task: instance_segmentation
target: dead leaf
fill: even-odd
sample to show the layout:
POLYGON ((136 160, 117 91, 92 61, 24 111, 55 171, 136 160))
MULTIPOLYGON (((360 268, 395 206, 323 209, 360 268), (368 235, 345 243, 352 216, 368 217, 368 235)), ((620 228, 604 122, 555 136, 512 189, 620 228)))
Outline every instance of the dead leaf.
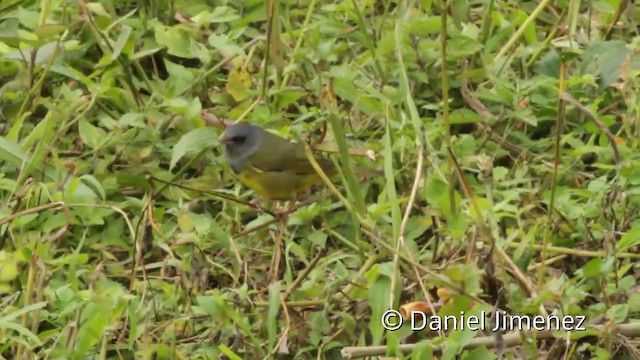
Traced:
MULTIPOLYGON (((374 150, 363 148, 349 148, 347 152, 351 155, 360 156, 364 156, 368 158, 372 161, 376 161, 376 154, 374 150)), ((337 153, 339 150, 335 144, 321 143, 323 144, 317 144, 312 147, 315 150, 337 153)))

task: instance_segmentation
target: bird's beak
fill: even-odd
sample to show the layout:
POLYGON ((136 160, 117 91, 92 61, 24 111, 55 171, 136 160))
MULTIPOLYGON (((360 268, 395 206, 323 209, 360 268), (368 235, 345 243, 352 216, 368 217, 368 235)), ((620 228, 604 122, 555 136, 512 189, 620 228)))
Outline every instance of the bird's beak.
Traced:
POLYGON ((219 139, 219 140, 221 143, 226 145, 227 144, 231 143, 231 139, 227 138, 223 136, 222 135, 219 139))

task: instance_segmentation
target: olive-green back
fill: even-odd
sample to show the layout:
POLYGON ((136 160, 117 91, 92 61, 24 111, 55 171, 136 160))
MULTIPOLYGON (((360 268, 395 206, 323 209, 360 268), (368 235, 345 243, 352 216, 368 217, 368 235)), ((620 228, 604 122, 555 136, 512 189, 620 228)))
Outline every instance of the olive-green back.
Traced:
MULTIPOLYGON (((257 151, 247 159, 250 165, 262 171, 287 172, 294 174, 306 175, 316 173, 306 156, 303 144, 291 142, 267 131, 263 129, 263 141, 257 151)), ((317 162, 327 175, 331 175, 335 174, 336 170, 332 162, 329 160, 316 157, 317 162)))

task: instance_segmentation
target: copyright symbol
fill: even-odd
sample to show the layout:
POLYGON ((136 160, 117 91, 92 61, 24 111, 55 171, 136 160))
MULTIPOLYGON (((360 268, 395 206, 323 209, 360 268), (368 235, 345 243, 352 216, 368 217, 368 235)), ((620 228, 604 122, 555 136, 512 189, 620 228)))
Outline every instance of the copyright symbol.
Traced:
POLYGON ((381 321, 383 326, 386 330, 393 331, 397 330, 401 327, 403 323, 403 319, 401 315, 398 311, 394 310, 387 310, 382 316, 381 321))

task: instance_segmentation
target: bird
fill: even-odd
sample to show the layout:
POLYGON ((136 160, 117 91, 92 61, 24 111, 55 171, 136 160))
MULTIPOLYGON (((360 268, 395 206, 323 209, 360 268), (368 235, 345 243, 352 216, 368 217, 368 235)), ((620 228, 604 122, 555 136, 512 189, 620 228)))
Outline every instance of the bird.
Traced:
MULTIPOLYGON (((248 123, 237 123, 227 127, 221 136, 220 141, 223 145, 223 153, 232 170, 241 183, 253 190, 268 200, 295 200, 301 194, 323 181, 309 161, 306 155, 304 144, 293 142, 272 133, 259 126, 248 123)), ((329 178, 337 173, 336 167, 329 159, 314 157, 322 170, 329 178)))

